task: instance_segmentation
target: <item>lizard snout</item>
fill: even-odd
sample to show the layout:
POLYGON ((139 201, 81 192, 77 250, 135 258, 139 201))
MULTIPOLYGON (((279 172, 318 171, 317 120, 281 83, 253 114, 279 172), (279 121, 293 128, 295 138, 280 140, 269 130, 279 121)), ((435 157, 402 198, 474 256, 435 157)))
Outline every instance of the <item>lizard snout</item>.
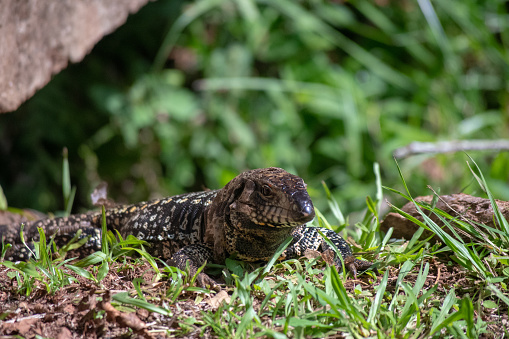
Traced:
POLYGON ((315 216, 314 207, 312 202, 307 192, 305 191, 301 191, 294 194, 293 197, 295 205, 294 204, 295 215, 295 219, 300 222, 304 223, 312 220, 315 216))

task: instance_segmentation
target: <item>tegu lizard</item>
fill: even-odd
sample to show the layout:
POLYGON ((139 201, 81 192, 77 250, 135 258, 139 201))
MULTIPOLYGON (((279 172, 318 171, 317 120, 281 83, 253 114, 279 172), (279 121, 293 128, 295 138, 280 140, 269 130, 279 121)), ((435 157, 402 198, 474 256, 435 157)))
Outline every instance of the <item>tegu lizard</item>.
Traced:
MULTIPOLYGON (((234 178, 223 189, 191 193, 135 204, 106 209, 106 222, 109 230, 117 229, 122 236, 132 235, 150 244, 147 250, 150 254, 167 261, 171 265, 184 270, 189 261, 190 274, 194 274, 205 262, 223 263, 228 255, 247 262, 267 261, 273 256, 279 246, 290 236, 294 239, 280 256, 279 260, 301 257, 307 249, 324 253, 331 249, 319 233, 320 230, 337 247, 348 270, 356 276, 357 270, 365 270, 372 263, 355 259, 348 243, 335 232, 325 228, 309 227, 305 225, 315 217, 314 208, 303 179, 280 168, 271 167, 246 171, 234 178)), ((43 220, 27 223, 24 229, 25 239, 38 240, 38 227, 44 229, 48 238, 56 233, 57 244, 65 244, 80 228, 83 236, 90 236, 88 242, 80 249, 84 254, 101 249, 101 229, 102 213, 97 212, 43 220)), ((4 236, 4 243, 13 243, 13 248, 5 255, 8 260, 27 260, 30 252, 19 240, 20 225, 1 225, 0 236, 4 236)), ((196 279, 199 286, 216 285, 215 281, 202 271, 196 279)), ((341 259, 336 256, 333 262, 339 271, 342 267, 341 259)))

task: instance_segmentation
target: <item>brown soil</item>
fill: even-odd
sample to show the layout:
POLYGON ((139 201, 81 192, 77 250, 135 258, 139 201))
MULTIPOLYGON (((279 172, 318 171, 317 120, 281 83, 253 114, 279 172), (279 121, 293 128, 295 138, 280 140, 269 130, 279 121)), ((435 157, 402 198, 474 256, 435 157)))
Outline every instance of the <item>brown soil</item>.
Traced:
MULTIPOLYGON (((20 335, 27 338, 32 338, 37 335, 50 338, 81 338, 118 337, 151 338, 166 337, 165 331, 174 329, 174 319, 142 309, 120 308, 122 312, 112 306, 111 295, 121 292, 128 291, 134 293, 133 279, 141 277, 148 283, 141 287, 148 299, 151 295, 161 296, 167 288, 167 282, 153 282, 154 272, 148 264, 133 264, 125 265, 118 263, 113 263, 110 267, 110 271, 101 283, 100 287, 89 280, 73 274, 77 282, 60 289, 53 295, 48 294, 43 285, 39 284, 29 297, 17 293, 18 286, 15 279, 7 277, 8 268, 0 266, 0 314, 4 318, 0 323, 0 336, 20 335)), ((198 316, 200 309, 205 309, 209 306, 201 308, 194 305, 194 301, 184 295, 182 299, 169 307, 176 316, 186 311, 190 316, 198 316)))
MULTIPOLYGON (((214 337, 209 328, 203 332, 198 325, 183 333, 177 318, 194 317, 200 319, 200 311, 216 309, 222 299, 228 299, 231 295, 231 290, 223 290, 219 294, 201 295, 203 299, 198 303, 194 302, 198 294, 184 294, 173 305, 168 299, 169 309, 174 313, 173 317, 165 316, 142 309, 114 308, 110 298, 112 294, 124 291, 134 293, 132 280, 142 276, 146 283, 142 288, 147 298, 154 296, 162 297, 168 287, 168 282, 153 282, 154 275, 151 267, 146 264, 132 264, 124 266, 119 263, 113 263, 101 287, 81 277, 75 276, 78 281, 61 289, 54 296, 46 293, 44 286, 40 284, 30 296, 18 295, 16 279, 9 278, 5 267, 0 268, 0 314, 4 318, 0 323, 0 337, 19 335, 30 339, 37 335, 53 338, 88 338, 111 337, 160 338, 176 336, 190 338, 209 338, 214 337)), ((476 282, 464 271, 454 265, 449 265, 431 258, 429 274, 424 285, 422 294, 437 283, 439 287, 436 292, 437 298, 429 298, 438 300, 444 297, 443 293, 454 287, 458 298, 462 298, 465 294, 476 295, 476 282)), ((504 333, 504 324, 508 324, 507 309, 493 309, 491 314, 484 309, 483 320, 489 323, 490 333, 504 333)), ((352 294, 356 286, 360 284, 363 290, 375 294, 374 285, 370 275, 362 275, 357 279, 348 279, 344 285, 352 294)), ((389 274, 387 293, 394 294, 399 269, 395 267, 387 267, 389 274)), ((404 281, 414 285, 418 268, 408 274, 404 281)), ((495 335, 487 335, 483 338, 493 338, 495 335)), ((382 276, 377 276, 377 281, 381 282, 382 276)))

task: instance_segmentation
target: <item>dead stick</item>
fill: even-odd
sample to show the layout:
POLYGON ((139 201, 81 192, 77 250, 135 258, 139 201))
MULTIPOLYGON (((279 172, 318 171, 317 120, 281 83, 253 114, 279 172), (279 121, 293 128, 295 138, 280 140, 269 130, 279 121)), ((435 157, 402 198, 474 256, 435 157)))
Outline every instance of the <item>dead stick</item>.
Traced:
POLYGON ((490 150, 499 150, 509 151, 509 140, 458 140, 454 141, 424 142, 413 142, 406 146, 397 149, 392 153, 396 159, 401 159, 413 155, 425 153, 443 153, 463 151, 490 150))

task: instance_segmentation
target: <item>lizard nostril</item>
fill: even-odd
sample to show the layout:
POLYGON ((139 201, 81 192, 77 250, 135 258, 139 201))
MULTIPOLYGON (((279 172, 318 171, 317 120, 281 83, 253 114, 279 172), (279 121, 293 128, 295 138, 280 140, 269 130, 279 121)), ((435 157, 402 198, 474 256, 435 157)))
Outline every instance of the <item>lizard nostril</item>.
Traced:
POLYGON ((309 202, 303 205, 301 205, 301 209, 300 212, 301 216, 300 220, 303 222, 311 221, 314 217, 315 216, 314 209, 314 208, 310 200, 309 201, 309 202))
POLYGON ((310 214, 314 214, 314 209, 312 205, 310 204, 306 204, 302 209, 301 211, 302 215, 306 217, 312 215, 310 214))
POLYGON ((311 200, 309 196, 306 191, 300 191, 293 195, 294 200, 295 204, 295 209, 298 214, 296 215, 296 219, 300 221, 305 222, 309 221, 313 219, 315 214, 313 205, 311 200))

